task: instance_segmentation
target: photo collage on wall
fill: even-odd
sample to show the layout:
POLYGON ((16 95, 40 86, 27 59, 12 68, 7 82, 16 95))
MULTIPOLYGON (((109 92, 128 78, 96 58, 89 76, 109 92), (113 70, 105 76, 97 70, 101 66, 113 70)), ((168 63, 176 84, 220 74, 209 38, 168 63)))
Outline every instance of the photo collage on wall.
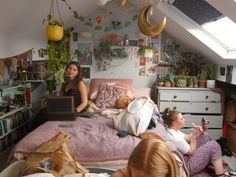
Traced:
POLYGON ((152 39, 151 43, 154 48, 154 50, 153 51, 149 50, 145 50, 145 53, 143 57, 141 56, 139 56, 139 75, 142 76, 153 76, 155 77, 157 72, 157 68, 159 56, 158 50, 159 52, 159 40, 155 39, 152 39))
POLYGON ((72 35, 73 40, 74 44, 74 50, 76 50, 77 51, 76 58, 73 59, 78 61, 78 62, 81 66, 81 70, 83 78, 88 79, 90 78, 90 67, 92 64, 92 46, 92 42, 88 41, 84 42, 79 41, 78 38, 78 33, 76 32, 75 31, 72 35))

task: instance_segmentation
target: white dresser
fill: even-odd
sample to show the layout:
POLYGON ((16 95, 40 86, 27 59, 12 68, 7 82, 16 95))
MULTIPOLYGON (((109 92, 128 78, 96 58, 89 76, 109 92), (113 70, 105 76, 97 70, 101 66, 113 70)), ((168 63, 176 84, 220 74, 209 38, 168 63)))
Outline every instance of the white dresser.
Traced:
POLYGON ((212 137, 214 139, 219 139, 222 134, 223 119, 221 103, 221 96, 219 93, 215 92, 210 89, 206 88, 189 88, 167 87, 157 87, 158 94, 158 98, 157 103, 159 109, 162 114, 163 110, 168 107, 174 109, 175 109, 183 114, 186 121, 186 127, 182 131, 186 133, 190 132, 192 129, 192 123, 195 123, 197 125, 201 125, 201 119, 204 117, 208 119, 210 123, 209 122, 209 127, 208 132, 212 137))

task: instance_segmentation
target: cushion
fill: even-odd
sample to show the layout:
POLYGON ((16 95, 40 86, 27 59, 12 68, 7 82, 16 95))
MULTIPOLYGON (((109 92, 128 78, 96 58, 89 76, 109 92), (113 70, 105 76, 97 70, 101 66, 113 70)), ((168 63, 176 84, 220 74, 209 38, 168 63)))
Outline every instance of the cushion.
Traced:
POLYGON ((95 102, 96 106, 100 108, 114 108, 116 100, 127 95, 127 90, 125 89, 120 88, 111 86, 106 84, 102 83, 99 88, 99 92, 97 98, 95 102))
POLYGON ((131 97, 133 97, 133 80, 131 79, 105 79, 99 78, 95 78, 91 80, 90 85, 89 95, 89 99, 93 100, 97 100, 96 99, 98 95, 99 85, 100 87, 101 83, 106 83, 104 84, 109 85, 115 87, 116 87, 127 90, 127 95, 131 97))

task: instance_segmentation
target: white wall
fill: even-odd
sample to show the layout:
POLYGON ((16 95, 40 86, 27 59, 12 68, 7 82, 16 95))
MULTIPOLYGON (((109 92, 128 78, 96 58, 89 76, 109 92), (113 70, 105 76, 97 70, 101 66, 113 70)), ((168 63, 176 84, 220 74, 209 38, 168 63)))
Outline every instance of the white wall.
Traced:
MULTIPOLYGON (((93 61, 91 68, 91 78, 128 78, 133 79, 135 87, 150 87, 156 79, 156 74, 153 76, 139 76, 139 69, 138 64, 139 58, 133 59, 130 57, 126 59, 113 59, 112 66, 107 69, 107 71, 98 71, 94 68, 96 67, 94 56, 93 61)), ((92 18, 92 23, 96 24, 94 19, 98 16, 105 16, 104 22, 101 26, 111 26, 111 20, 119 20, 123 22, 130 20, 132 21, 133 16, 138 13, 138 9, 134 7, 128 2, 126 6, 122 7, 123 8, 119 7, 118 1, 112 1, 109 5, 105 7, 94 12, 87 16, 92 18), (112 15, 108 16, 108 12, 110 10, 112 11, 112 15)), ((129 40, 133 40, 138 39, 137 33, 139 30, 137 24, 137 19, 129 26, 116 31, 114 30, 107 32, 102 31, 104 30, 95 30, 91 27, 89 27, 80 22, 77 25, 76 23, 74 32, 78 32, 79 33, 83 31, 88 31, 93 33, 93 39, 85 39, 80 36, 78 42, 87 42, 89 41, 93 43, 93 47, 99 43, 100 39, 108 37, 111 34, 117 34, 121 36, 128 34, 129 40)), ((76 49, 76 42, 73 42, 72 46, 72 50, 76 49)), ((132 48, 126 47, 127 50, 131 50, 132 48)))

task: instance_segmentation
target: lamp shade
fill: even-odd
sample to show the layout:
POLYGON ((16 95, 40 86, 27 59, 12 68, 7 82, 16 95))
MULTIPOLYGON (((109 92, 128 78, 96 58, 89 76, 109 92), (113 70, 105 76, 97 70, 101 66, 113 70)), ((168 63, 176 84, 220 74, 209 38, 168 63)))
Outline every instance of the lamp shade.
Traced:
POLYGON ((64 31, 63 27, 54 25, 47 25, 46 30, 46 34, 48 39, 52 41, 58 41, 62 39, 64 34, 64 31))

